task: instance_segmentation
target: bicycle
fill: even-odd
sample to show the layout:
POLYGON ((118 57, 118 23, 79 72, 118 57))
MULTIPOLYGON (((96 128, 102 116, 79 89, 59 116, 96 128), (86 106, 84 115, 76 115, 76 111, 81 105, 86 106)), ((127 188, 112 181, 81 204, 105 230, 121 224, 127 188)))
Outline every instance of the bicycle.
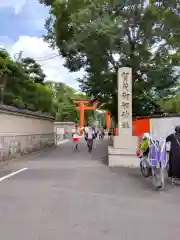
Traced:
POLYGON ((158 169, 156 164, 155 166, 151 165, 149 158, 147 157, 149 156, 143 156, 141 157, 140 166, 140 170, 143 177, 147 178, 152 177, 152 179, 153 185, 157 188, 155 189, 163 188, 164 186, 164 173, 160 163, 157 163, 161 166, 159 166, 160 172, 158 175, 158 169))
POLYGON ((142 160, 140 160, 140 169, 142 174, 144 178, 152 177, 152 179, 153 185, 157 188, 155 189, 163 188, 164 186, 164 171, 166 166, 165 155, 165 145, 160 146, 160 142, 152 139, 149 147, 149 151, 147 155, 143 155, 143 153, 138 157, 142 160))
POLYGON ((149 166, 148 156, 143 156, 143 153, 142 155, 138 157, 141 159, 140 162, 140 170, 143 176, 143 177, 147 178, 151 176, 152 174, 150 164, 149 166))

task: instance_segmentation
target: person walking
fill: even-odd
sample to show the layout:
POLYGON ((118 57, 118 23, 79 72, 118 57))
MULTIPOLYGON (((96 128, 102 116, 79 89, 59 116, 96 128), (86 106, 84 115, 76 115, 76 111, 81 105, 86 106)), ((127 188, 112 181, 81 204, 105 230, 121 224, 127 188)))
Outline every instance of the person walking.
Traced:
POLYGON ((79 143, 80 135, 78 127, 78 125, 75 125, 75 129, 72 130, 72 135, 73 145, 73 149, 76 150, 79 148, 79 143))
POLYGON ((111 140, 112 140, 112 129, 109 129, 108 134, 108 139, 111 140))
POLYGON ((94 132, 92 127, 89 126, 89 127, 85 135, 85 139, 87 143, 88 151, 91 152, 92 151, 94 139, 96 138, 96 136, 95 132, 94 132))
POLYGON ((175 132, 171 134, 166 138, 166 142, 170 142, 171 147, 170 145, 169 158, 169 162, 168 177, 170 177, 173 185, 175 179, 180 180, 180 126, 176 126, 175 128, 175 132))

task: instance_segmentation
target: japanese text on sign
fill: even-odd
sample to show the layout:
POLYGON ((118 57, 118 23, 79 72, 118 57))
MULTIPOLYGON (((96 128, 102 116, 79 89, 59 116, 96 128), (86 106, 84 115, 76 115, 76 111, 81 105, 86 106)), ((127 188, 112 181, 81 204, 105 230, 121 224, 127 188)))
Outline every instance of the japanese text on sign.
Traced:
POLYGON ((128 101, 129 100, 129 96, 130 94, 125 91, 122 92, 122 97, 126 100, 128 101))
POLYGON ((129 123, 127 122, 122 122, 122 123, 121 127, 124 128, 130 128, 129 123))
POLYGON ((121 120, 122 118, 121 127, 124 128, 130 128, 129 119, 128 117, 130 116, 130 104, 129 100, 130 102, 129 95, 130 95, 129 92, 129 86, 128 81, 129 73, 123 72, 122 75, 121 75, 123 79, 121 92, 120 94, 122 95, 123 101, 121 103, 121 120))

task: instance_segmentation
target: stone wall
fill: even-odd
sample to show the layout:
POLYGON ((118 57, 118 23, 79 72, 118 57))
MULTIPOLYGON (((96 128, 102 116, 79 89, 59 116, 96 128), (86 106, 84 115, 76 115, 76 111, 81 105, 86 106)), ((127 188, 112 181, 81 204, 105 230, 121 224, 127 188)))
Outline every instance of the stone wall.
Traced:
POLYGON ((3 160, 35 151, 45 147, 54 145, 54 119, 50 116, 38 113, 34 113, 26 110, 21 110, 16 108, 3 105, 0 105, 0 160, 3 160))

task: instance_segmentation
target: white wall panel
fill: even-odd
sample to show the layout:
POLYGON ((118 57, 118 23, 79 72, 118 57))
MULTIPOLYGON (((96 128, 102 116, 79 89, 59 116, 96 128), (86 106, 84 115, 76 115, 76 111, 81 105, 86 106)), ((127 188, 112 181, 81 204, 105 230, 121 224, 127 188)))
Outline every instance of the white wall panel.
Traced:
POLYGON ((152 136, 160 140, 161 139, 166 138, 170 133, 174 132, 174 130, 175 126, 180 125, 180 117, 171 117, 167 118, 168 117, 164 118, 154 118, 150 120, 150 132, 152 136))

